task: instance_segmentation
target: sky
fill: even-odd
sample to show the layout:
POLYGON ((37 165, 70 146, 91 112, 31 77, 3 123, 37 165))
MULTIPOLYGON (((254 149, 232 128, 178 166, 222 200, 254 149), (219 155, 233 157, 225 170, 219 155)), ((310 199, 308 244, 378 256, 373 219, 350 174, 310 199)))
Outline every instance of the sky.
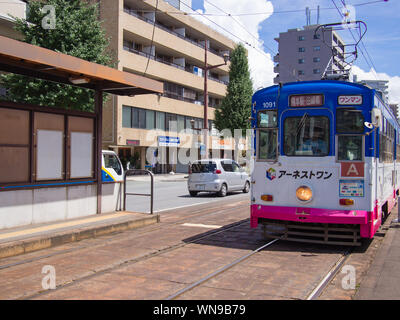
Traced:
MULTIPOLYGON (((193 16, 237 42, 243 43, 248 50, 250 70, 255 90, 262 87, 273 85, 273 79, 276 75, 273 71, 273 57, 278 51, 278 43, 273 39, 279 37, 279 33, 294 28, 301 28, 306 25, 306 7, 311 8, 311 24, 317 24, 317 6, 320 6, 319 24, 341 22, 343 18, 338 11, 344 10, 342 3, 346 4, 352 20, 361 20, 366 23, 367 30, 358 47, 358 57, 352 68, 352 73, 357 75, 359 80, 389 80, 389 103, 400 103, 400 30, 399 26, 400 0, 394 0, 262 0, 192 0, 192 8, 205 16, 198 14, 193 16)), ((343 30, 338 33, 348 44, 354 42, 349 30, 343 30)), ((352 34, 356 35, 356 30, 352 30, 352 34)))

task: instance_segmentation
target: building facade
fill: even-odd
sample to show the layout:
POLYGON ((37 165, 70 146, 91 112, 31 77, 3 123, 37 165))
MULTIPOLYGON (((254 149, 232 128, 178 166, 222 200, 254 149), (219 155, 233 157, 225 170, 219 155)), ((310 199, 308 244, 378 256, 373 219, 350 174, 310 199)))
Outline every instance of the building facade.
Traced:
POLYGON ((319 29, 316 34, 315 31, 318 25, 305 26, 303 29, 290 29, 286 32, 280 33, 278 38, 274 38, 278 43, 278 54, 274 56, 274 62, 277 63, 273 71, 279 74, 274 79, 275 84, 297 81, 320 80, 326 69, 333 73, 338 73, 344 71, 345 67, 345 45, 343 41, 335 31, 331 29, 326 29, 323 33, 319 29))
POLYGON ((26 10, 27 6, 26 1, 18 0, 9 0, 0 2, 0 35, 15 39, 19 39, 21 36, 14 29, 15 21, 14 17, 22 19, 26 19, 26 10))
MULTIPOLYGON (((152 166, 155 172, 187 172, 188 157, 200 158, 205 152, 200 148, 204 144, 203 135, 199 131, 203 128, 204 106, 204 80, 202 68, 205 60, 205 40, 208 45, 207 57, 208 65, 224 64, 223 56, 229 53, 236 46, 234 42, 188 15, 184 15, 168 2, 160 0, 100 0, 100 18, 103 22, 103 26, 111 40, 111 46, 115 54, 119 69, 124 71, 158 80, 164 82, 164 95, 145 95, 133 97, 111 97, 104 107, 103 137, 104 147, 116 151, 124 161, 137 168, 152 166), (192 148, 197 150, 198 155, 189 154, 192 148)), ((223 65, 209 72, 208 83, 208 123, 209 129, 208 146, 227 151, 232 148, 215 136, 212 124, 215 110, 225 95, 229 76, 229 65, 223 65)), ((205 156, 211 156, 211 150, 205 156)))
POLYGON ((368 86, 369 87, 376 90, 381 97, 384 102, 387 103, 389 102, 388 95, 389 95, 388 88, 389 81, 385 80, 358 80, 356 75, 353 78, 353 82, 368 86))

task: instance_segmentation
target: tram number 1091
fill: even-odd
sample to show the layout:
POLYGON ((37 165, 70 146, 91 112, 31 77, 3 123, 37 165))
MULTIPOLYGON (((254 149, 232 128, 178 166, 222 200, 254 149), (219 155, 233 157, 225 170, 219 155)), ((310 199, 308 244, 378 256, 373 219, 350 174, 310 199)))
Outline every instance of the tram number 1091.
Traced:
POLYGON ((263 102, 263 108, 275 108, 276 106, 276 102, 274 101, 272 102, 263 102))

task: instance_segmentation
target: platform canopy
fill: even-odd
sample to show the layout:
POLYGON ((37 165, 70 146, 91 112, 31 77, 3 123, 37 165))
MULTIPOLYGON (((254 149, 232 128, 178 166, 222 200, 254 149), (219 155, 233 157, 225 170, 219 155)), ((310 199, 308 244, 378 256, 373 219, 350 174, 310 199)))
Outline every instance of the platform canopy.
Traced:
POLYGON ((163 83, 155 80, 115 69, 51 50, 23 42, 0 36, 0 71, 14 73, 42 79, 100 91, 117 95, 130 96, 142 94, 163 94, 163 83))

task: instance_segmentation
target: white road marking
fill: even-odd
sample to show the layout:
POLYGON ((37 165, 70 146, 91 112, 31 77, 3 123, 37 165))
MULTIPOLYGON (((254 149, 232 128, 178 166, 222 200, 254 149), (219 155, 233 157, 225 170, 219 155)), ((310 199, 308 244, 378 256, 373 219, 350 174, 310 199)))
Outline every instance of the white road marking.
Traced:
POLYGON ((182 224, 182 226, 193 227, 198 227, 212 229, 217 229, 222 227, 223 226, 215 225, 211 225, 199 224, 186 223, 182 224))

